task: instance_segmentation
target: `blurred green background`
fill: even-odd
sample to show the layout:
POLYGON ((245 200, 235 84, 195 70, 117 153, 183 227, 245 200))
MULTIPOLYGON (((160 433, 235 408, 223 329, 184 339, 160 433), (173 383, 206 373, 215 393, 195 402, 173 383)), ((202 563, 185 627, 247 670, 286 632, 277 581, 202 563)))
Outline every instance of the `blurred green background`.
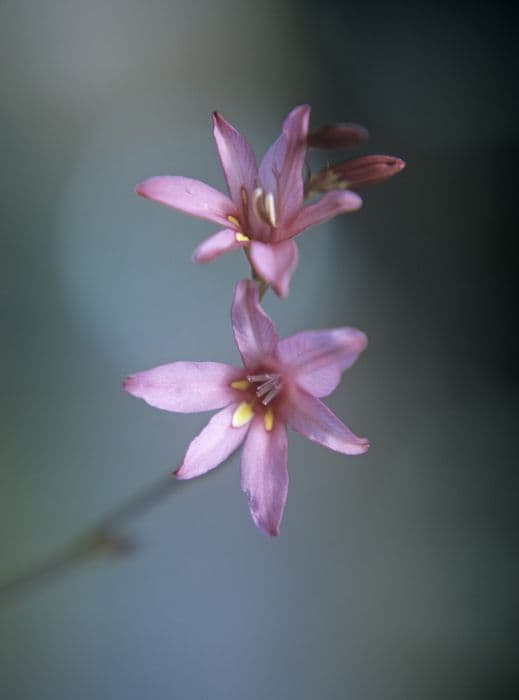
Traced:
POLYGON ((142 519, 135 527, 136 552, 120 560, 99 561, 28 592, 0 608, 0 698, 23 700, 179 698, 453 700, 517 697, 517 594, 517 383, 512 244, 517 144, 517 15, 504 3, 249 2, 245 0, 0 0, 2 254, 2 413, 0 522, 3 534, 0 573, 4 579, 60 546, 116 504, 180 463, 187 442, 206 422, 206 415, 173 415, 153 410, 122 392, 120 379, 128 373, 177 359, 237 361, 228 316, 234 282, 249 273, 242 255, 229 255, 205 268, 190 265, 191 250, 214 228, 135 197, 133 185, 152 174, 182 174, 224 187, 210 132, 209 112, 218 108, 262 153, 278 133, 284 115, 304 101, 313 106, 312 124, 351 120, 368 126, 373 139, 361 153, 388 153, 407 159, 408 168, 392 181, 366 192, 364 208, 300 237, 301 262, 286 302, 269 294, 264 301, 282 336, 304 329, 351 325, 367 331, 371 345, 328 402, 353 430, 373 441, 367 456, 347 459, 291 434, 289 453, 290 490, 280 538, 272 541, 255 530, 240 490, 236 457, 210 479, 194 482, 142 519))

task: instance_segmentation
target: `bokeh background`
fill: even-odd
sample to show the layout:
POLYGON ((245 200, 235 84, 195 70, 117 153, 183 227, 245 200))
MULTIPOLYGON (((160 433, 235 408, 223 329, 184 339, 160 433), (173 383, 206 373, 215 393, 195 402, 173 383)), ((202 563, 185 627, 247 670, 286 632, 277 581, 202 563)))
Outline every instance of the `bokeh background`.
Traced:
POLYGON ((328 402, 357 433, 371 437, 373 447, 363 458, 347 458, 290 435, 290 491, 280 539, 267 539, 253 527, 239 484, 237 459, 171 497, 134 524, 135 552, 119 559, 99 560, 3 602, 0 612, 0 697, 12 700, 179 698, 453 700, 517 697, 517 463, 516 343, 512 289, 517 140, 517 16, 506 3, 377 3, 223 0, 0 0, 2 312, 1 573, 5 579, 56 549, 115 505, 179 463, 187 442, 207 420, 206 415, 178 416, 151 409, 120 390, 124 374, 177 359, 237 361, 229 324, 229 304, 235 280, 248 274, 241 254, 229 255, 207 267, 191 266, 190 252, 213 228, 135 197, 132 186, 146 176, 169 173, 200 178, 220 189, 224 184, 211 138, 209 115, 216 108, 243 131, 260 154, 277 135, 283 117, 297 103, 313 105, 312 125, 343 120, 366 124, 373 138, 362 153, 390 153, 407 159, 408 169, 388 183, 365 192, 365 208, 300 237, 301 262, 286 302, 269 295, 264 301, 282 336, 306 328, 352 325, 367 331, 371 345, 328 402))

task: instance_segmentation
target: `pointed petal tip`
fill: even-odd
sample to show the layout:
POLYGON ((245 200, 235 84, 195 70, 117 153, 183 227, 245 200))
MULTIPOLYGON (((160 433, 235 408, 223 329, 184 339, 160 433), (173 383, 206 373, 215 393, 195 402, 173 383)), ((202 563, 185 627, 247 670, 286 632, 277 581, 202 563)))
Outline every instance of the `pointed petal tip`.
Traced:
POLYGON ((358 454, 364 454, 368 451, 370 447, 370 443, 369 439, 365 438, 359 438, 359 442, 358 446, 359 450, 358 454))
POLYGON ((142 196, 145 197, 145 185, 146 181, 143 181, 139 183, 134 187, 134 191, 138 196, 142 196))
POLYGON ((352 191, 348 191, 349 199, 351 206, 350 211, 355 211, 361 208, 363 204, 362 197, 357 193, 352 191))
POLYGON ((356 329, 356 336, 352 344, 356 349, 359 353, 365 350, 368 345, 368 336, 362 331, 356 329))
POLYGON ((223 122, 225 122, 225 120, 220 113, 216 110, 214 110, 211 114, 211 119, 213 127, 214 128, 219 125, 223 122))
POLYGON ((351 456, 359 456, 364 454, 368 451, 370 447, 370 443, 368 439, 362 437, 354 436, 355 440, 351 442, 347 449, 343 449, 343 454, 351 456))
POLYGON ((122 384, 123 388, 127 393, 132 394, 134 393, 134 391, 135 375, 127 375, 123 380, 122 384))
POLYGON ((358 160, 358 162, 364 161, 368 164, 378 165, 381 175, 388 178, 396 174, 404 169, 406 165, 405 161, 399 157, 383 155, 375 155, 373 156, 366 156, 358 160))
POLYGON ((161 181, 169 177, 170 176, 154 176, 144 180, 140 182, 135 186, 134 191, 139 196, 149 199, 153 199, 157 192, 157 190, 161 183, 161 181))
POLYGON ((193 473, 192 469, 190 470, 184 463, 171 473, 174 478, 180 481, 185 481, 190 480, 199 476, 203 475, 204 472, 199 472, 193 473))
POLYGON ((242 240, 237 238, 238 234, 233 229, 225 229, 214 234, 200 243, 193 252, 191 258, 193 263, 198 264, 205 264, 219 257, 228 252, 245 247, 250 243, 249 238, 241 234, 242 240))
MULTIPOLYGON (((369 450, 370 446, 369 440, 365 438, 361 438, 354 436, 356 439, 348 444, 343 446, 340 450, 336 450, 346 455, 351 456, 359 456, 365 454, 369 450)), ((333 447, 330 449, 334 449, 333 447)))
POLYGON ((269 537, 278 537, 280 533, 280 527, 272 524, 264 523, 257 519, 253 515, 253 519, 256 526, 263 534, 269 537))
POLYGON ((250 513, 253 521, 258 530, 259 530, 265 535, 269 537, 278 537, 280 533, 280 523, 278 522, 265 520, 258 511, 257 504, 250 491, 244 489, 243 491, 247 497, 250 513))
POLYGON ((290 137, 292 135, 297 136, 301 135, 306 142, 311 108, 309 104, 301 104, 292 109, 284 121, 282 129, 286 136, 290 137), (301 134, 296 134, 298 130, 301 134))

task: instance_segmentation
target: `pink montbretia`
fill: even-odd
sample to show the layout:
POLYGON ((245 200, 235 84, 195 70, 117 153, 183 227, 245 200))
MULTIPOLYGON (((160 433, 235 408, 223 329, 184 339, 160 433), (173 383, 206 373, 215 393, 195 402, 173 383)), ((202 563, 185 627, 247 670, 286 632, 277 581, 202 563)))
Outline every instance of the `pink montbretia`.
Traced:
MULTIPOLYGON (((346 212, 357 210, 363 204, 360 196, 339 186, 333 191, 328 191, 317 202, 304 206, 305 190, 303 175, 305 157, 308 147, 309 106, 303 104, 293 109, 284 121, 281 134, 267 151, 258 168, 253 150, 239 132, 218 113, 213 113, 213 128, 217 149, 229 191, 229 197, 200 181, 179 176, 159 176, 148 179, 136 186, 136 193, 146 198, 224 227, 200 244, 194 251, 193 260, 199 263, 208 262, 231 250, 244 247, 249 260, 257 275, 281 296, 288 295, 290 280, 298 261, 298 250, 293 238, 304 230, 346 212)), ((320 147, 319 138, 315 138, 316 147, 320 147)))
POLYGON ((288 489, 286 426, 331 450, 350 455, 364 454, 370 445, 366 439, 357 436, 332 413, 320 399, 332 393, 340 381, 342 372, 353 364, 368 342, 362 331, 347 327, 320 331, 307 331, 279 340, 272 322, 259 304, 257 284, 249 280, 242 280, 236 286, 231 315, 235 340, 243 362, 242 368, 214 362, 176 362, 128 376, 123 384, 127 392, 162 410, 184 413, 220 409, 198 436, 193 439, 176 474, 178 479, 189 479, 199 476, 216 467, 244 443, 241 461, 241 487, 248 497, 251 515, 258 528, 269 535, 278 535, 288 489))

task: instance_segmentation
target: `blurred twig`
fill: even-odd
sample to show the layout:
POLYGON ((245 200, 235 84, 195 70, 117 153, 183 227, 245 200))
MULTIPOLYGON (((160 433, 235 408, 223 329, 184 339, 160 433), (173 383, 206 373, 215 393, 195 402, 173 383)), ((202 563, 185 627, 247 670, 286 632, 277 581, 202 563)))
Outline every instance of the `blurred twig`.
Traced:
POLYGON ((61 575, 74 566, 86 563, 102 556, 121 556, 134 551, 134 543, 126 529, 138 518, 170 495, 183 487, 187 482, 175 479, 172 474, 168 473, 134 496, 111 511, 92 527, 74 539, 60 550, 36 564, 0 583, 0 605, 61 575))

